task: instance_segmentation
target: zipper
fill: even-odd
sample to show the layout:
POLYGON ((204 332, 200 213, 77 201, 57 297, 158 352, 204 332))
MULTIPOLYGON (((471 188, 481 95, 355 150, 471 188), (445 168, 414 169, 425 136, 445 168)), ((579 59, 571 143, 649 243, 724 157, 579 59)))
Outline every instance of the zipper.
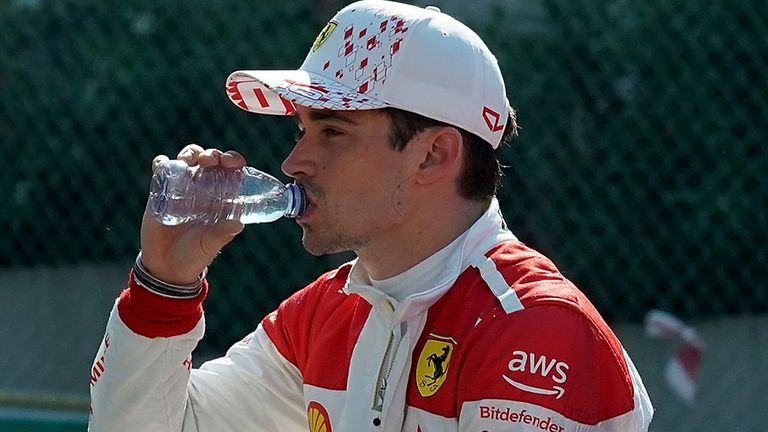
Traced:
MULTIPOLYGON (((385 352, 380 366, 376 384, 377 384, 373 397, 372 409, 379 412, 383 412, 383 406, 389 378, 395 362, 398 349, 403 336, 405 323, 402 323, 400 327, 401 334, 399 338, 395 339, 395 334, 394 329, 390 334, 385 352)), ((387 300, 387 304, 393 313, 395 307, 387 300)))
MULTIPOLYGON (((387 361, 391 356, 391 352, 394 336, 394 332, 392 332, 389 338, 386 351, 381 363, 377 380, 377 386, 374 393, 372 409, 379 412, 383 412, 383 406, 384 396, 386 392, 387 384, 389 373, 385 373, 385 368, 387 361)), ((390 361, 389 372, 391 372, 391 367, 391 363, 390 361)))

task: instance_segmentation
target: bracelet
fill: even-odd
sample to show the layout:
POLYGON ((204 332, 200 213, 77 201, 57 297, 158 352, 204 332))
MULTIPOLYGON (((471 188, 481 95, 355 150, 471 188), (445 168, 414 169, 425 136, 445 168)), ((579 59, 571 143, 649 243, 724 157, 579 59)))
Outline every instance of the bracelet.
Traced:
POLYGON ((200 294, 207 271, 207 266, 202 272, 197 282, 187 285, 181 285, 171 284, 160 280, 150 274, 144 267, 141 261, 141 251, 136 258, 133 268, 133 278, 136 283, 149 291, 161 296, 169 298, 184 299, 193 298, 200 294))

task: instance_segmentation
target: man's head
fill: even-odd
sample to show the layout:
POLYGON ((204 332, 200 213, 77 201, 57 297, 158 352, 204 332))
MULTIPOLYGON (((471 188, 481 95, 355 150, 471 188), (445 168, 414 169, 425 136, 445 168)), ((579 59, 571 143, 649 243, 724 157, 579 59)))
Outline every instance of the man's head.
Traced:
POLYGON ((299 222, 304 230, 304 246, 315 255, 351 249, 360 255, 368 251, 376 251, 375 260, 401 253, 405 242, 412 242, 415 248, 430 244, 436 231, 445 237, 459 234, 447 232, 477 217, 476 210, 484 207, 494 195, 499 177, 499 165, 493 150, 517 130, 514 113, 507 100, 503 81, 495 58, 474 31, 434 8, 422 8, 388 1, 368 0, 351 4, 340 11, 320 33, 298 71, 237 71, 228 78, 227 92, 233 102, 247 111, 294 116, 300 132, 295 146, 283 164, 283 171, 305 186, 309 195, 309 207, 299 222))

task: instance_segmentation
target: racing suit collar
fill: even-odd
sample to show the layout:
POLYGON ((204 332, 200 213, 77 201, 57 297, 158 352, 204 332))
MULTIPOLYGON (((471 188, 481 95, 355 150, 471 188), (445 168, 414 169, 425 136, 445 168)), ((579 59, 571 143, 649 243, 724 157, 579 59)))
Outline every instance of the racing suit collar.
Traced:
POLYGON ((399 289, 401 301, 373 286, 369 275, 363 265, 356 259, 350 262, 352 266, 343 289, 345 293, 359 295, 377 309, 394 311, 392 326, 422 313, 439 299, 453 284, 460 275, 478 255, 483 255, 494 246, 505 241, 513 241, 517 239, 508 229, 499 208, 498 200, 493 198, 488 208, 474 224, 447 246, 413 267, 382 282, 386 285, 393 282, 407 286, 405 290, 399 289))

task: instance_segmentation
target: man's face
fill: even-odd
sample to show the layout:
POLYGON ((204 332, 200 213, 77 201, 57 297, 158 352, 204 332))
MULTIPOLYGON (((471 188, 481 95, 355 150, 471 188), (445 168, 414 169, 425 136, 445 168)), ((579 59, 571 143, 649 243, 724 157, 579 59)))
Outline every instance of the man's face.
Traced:
POLYGON ((370 248, 382 247, 386 242, 397 241, 397 228, 407 221, 405 215, 413 198, 411 194, 414 168, 418 166, 418 153, 406 147, 402 152, 391 149, 389 142, 390 121, 387 115, 374 111, 341 111, 317 110, 299 107, 295 116, 299 132, 299 138, 293 150, 283 163, 282 170, 306 188, 309 199, 307 210, 297 221, 303 230, 303 244, 310 253, 317 255, 351 250, 359 253, 370 248))

